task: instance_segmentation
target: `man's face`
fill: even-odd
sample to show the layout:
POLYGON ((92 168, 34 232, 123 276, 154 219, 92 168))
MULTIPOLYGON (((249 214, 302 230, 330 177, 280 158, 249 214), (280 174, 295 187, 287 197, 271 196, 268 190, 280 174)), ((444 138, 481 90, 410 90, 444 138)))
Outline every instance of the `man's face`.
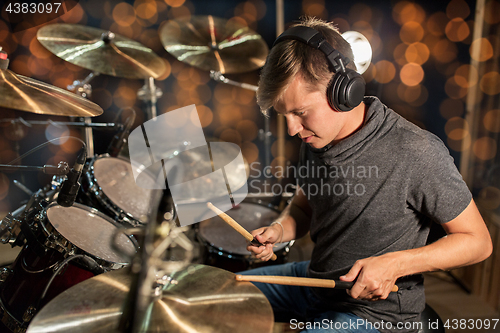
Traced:
POLYGON ((321 148, 331 143, 335 143, 352 133, 352 126, 346 125, 351 117, 350 112, 339 112, 332 109, 329 105, 325 94, 318 90, 307 89, 308 87, 301 75, 297 75, 284 94, 282 99, 274 107, 277 113, 285 116, 287 122, 288 132, 290 136, 298 135, 302 140, 314 148, 321 148))

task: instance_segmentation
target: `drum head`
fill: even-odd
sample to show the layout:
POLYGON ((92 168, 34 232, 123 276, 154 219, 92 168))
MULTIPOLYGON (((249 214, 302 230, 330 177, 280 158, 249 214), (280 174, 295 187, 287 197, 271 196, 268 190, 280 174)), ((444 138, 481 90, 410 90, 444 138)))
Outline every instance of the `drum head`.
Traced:
MULTIPOLYGON (((199 235, 211 245, 226 252, 246 256, 251 254, 246 248, 247 244, 245 238, 231 227, 219 217, 214 217, 199 223, 199 235)), ((243 202, 236 207, 226 212, 233 219, 249 232, 253 230, 264 226, 268 226, 279 216, 278 212, 268 207, 255 203, 243 202)), ((273 249, 276 251, 283 249, 287 243, 281 243, 273 249)))
MULTIPOLYGON (((51 225, 67 240, 80 249, 96 257, 112 263, 128 263, 128 259, 112 247, 113 238, 118 228, 112 220, 95 210, 86 206, 75 204, 69 207, 63 207, 59 205, 52 204, 47 209, 47 218, 51 225)), ((137 252, 133 243, 125 234, 120 234, 116 239, 116 246, 125 252, 132 254, 137 252)))
POLYGON ((109 200, 121 209, 135 218, 140 220, 143 217, 147 216, 149 211, 150 205, 152 198, 152 190, 147 188, 154 188, 155 180, 151 175, 144 174, 141 179, 144 183, 146 188, 139 187, 136 183, 133 175, 131 163, 122 159, 110 157, 98 158, 94 163, 94 176, 97 183, 109 200))

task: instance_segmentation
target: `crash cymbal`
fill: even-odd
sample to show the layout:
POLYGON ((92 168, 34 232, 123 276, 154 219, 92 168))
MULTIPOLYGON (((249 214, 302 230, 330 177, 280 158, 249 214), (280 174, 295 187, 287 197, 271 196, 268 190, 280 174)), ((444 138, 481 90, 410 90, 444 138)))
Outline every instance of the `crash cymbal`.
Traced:
POLYGON ((159 29, 160 40, 167 51, 179 60, 201 69, 218 71, 222 73, 238 73, 250 71, 264 66, 268 51, 267 45, 260 35, 243 25, 209 15, 210 16, 193 16, 189 19, 180 19, 167 21, 159 29))
POLYGON ((34 79, 20 75, 14 73, 8 69, 0 70, 0 106, 7 108, 42 114, 64 116, 89 117, 97 116, 103 113, 102 108, 90 101, 73 93, 34 79))
POLYGON ((37 31, 37 39, 46 48, 57 56, 75 65, 100 73, 118 77, 134 79, 144 79, 149 77, 158 78, 166 71, 165 62, 150 49, 135 41, 107 31, 96 28, 73 24, 58 23, 44 26, 37 31))
MULTIPOLYGON (((193 265, 172 275, 172 281, 148 307, 144 317, 146 321, 141 326, 140 332, 179 332, 258 333, 272 332, 274 318, 271 306, 265 297, 253 284, 246 282, 236 282, 234 274, 218 268, 202 265, 193 265)), ((102 274, 77 284, 59 295, 47 304, 34 318, 28 328, 27 333, 72 332, 101 333, 117 332, 123 305, 131 284, 131 277, 126 274, 126 270, 122 269, 102 274)))

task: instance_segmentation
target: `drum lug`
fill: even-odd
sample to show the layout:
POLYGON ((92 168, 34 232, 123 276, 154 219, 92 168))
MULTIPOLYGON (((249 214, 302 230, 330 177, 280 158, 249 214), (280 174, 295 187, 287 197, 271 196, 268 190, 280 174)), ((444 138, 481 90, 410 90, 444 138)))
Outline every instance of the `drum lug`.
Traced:
POLYGON ((36 308, 31 305, 26 309, 26 310, 23 315, 23 321, 27 323, 28 322, 30 322, 32 318, 33 318, 36 313, 36 308))
POLYGON ((4 243, 4 244, 16 242, 15 241, 17 237, 15 230, 19 229, 19 223, 10 212, 0 221, 0 232, 3 233, 2 237, 0 238, 0 242, 4 243), (4 233, 4 230, 8 230, 6 231, 4 233))
POLYGON ((8 276, 13 273, 13 270, 11 268, 5 267, 1 269, 0 270, 0 282, 5 282, 8 276))

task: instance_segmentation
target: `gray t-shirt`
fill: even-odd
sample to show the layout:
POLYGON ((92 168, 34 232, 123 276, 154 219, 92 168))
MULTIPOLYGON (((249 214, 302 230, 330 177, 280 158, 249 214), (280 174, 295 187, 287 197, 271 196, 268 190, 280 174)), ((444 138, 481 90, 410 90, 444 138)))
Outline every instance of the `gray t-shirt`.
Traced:
MULTIPOLYGON (((365 97, 364 101, 368 108, 363 127, 352 135, 337 144, 320 149, 315 149, 306 144, 302 144, 298 172, 299 184, 307 197, 313 212, 310 233, 315 245, 309 267, 309 277, 335 279, 348 272, 356 260, 385 253, 421 247, 426 244, 431 222, 446 223, 458 216, 470 203, 471 195, 443 142, 436 136, 412 124, 384 105, 376 97, 365 97)), ((396 293, 391 293, 388 299, 372 302, 352 299, 344 290, 328 289, 316 289, 318 296, 324 300, 325 306, 338 311, 350 311, 373 323, 403 323, 418 321, 425 304, 423 277, 419 274, 398 279, 397 284, 400 290, 396 293)), ((383 332, 401 332, 406 330, 396 329, 379 329, 383 332)))

